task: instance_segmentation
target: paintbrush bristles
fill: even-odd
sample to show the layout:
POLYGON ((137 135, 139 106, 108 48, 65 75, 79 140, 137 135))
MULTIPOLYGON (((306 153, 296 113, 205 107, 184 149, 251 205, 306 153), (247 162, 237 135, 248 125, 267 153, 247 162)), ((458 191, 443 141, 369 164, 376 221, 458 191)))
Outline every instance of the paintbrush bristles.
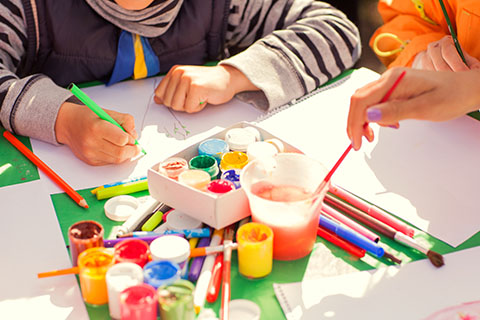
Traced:
POLYGON ((427 256, 428 258, 434 266, 438 268, 444 265, 444 260, 442 255, 436 252, 430 250, 427 252, 427 256))

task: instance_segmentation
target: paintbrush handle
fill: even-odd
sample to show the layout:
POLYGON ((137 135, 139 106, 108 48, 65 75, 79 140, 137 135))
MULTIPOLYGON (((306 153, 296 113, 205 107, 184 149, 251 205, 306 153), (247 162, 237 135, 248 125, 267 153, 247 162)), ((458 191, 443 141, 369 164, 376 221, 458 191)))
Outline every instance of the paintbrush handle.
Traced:
POLYGON ((384 223, 370 216, 366 213, 360 210, 349 204, 342 201, 327 193, 325 198, 325 202, 342 211, 363 223, 374 230, 380 233, 385 235, 393 240, 397 231, 391 227, 384 223))
POLYGON ((411 238, 400 232, 397 232, 395 235, 394 240, 406 246, 409 246, 425 254, 426 256, 428 253, 429 249, 425 248, 420 244, 416 242, 413 238, 411 238))

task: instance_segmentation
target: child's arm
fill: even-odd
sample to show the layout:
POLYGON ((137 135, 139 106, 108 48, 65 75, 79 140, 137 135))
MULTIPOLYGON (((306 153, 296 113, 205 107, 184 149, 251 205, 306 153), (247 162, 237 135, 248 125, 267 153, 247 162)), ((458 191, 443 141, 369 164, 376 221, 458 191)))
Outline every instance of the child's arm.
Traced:
POLYGON ((294 99, 304 95, 354 65, 361 53, 359 34, 355 25, 347 19, 343 13, 326 3, 319 1, 282 0, 273 2, 264 0, 233 0, 227 34, 227 49, 233 56, 221 62, 220 65, 230 65, 241 71, 260 91, 240 93, 238 97, 254 104, 259 108, 268 109, 283 105, 294 99))
MULTIPOLYGON (((71 92, 58 86, 50 78, 40 74, 19 78, 16 73, 26 52, 27 39, 22 2, 21 0, 11 0, 8 6, 3 6, 0 14, 6 23, 0 23, 0 27, 5 37, 0 37, 0 121, 5 129, 16 134, 27 136, 54 144, 65 143, 70 146, 75 154, 80 158, 90 164, 101 164, 121 162, 134 155, 136 148, 127 144, 121 146, 125 140, 130 141, 130 137, 124 138, 125 133, 116 134, 117 127, 111 128, 104 123, 99 124, 99 118, 85 106, 75 105, 81 108, 71 108, 73 104, 66 101, 72 96, 71 92), (64 121, 67 109, 76 110, 80 113, 64 121), (117 141, 116 145, 106 147, 104 141, 113 141, 117 141), (95 129, 95 138, 86 134, 90 128, 95 129), (115 150, 116 155, 106 154, 103 150, 115 150), (77 125, 82 122, 83 129, 77 125)), ((128 116, 117 114, 120 120, 128 116)))
POLYGON ((347 127, 347 132, 352 142, 353 147, 358 150, 362 143, 362 136, 366 137, 368 141, 374 141, 373 130, 368 126, 363 126, 367 122, 374 122, 380 125, 398 127, 398 122, 407 119, 413 119, 435 121, 447 121, 461 116, 472 111, 478 110, 480 103, 480 92, 477 87, 480 80, 480 70, 471 70, 463 72, 449 72, 417 70, 409 68, 392 68, 383 73, 381 78, 357 90, 351 98, 347 127), (382 98, 405 69, 405 77, 395 89, 387 102, 380 103, 382 98))
MULTIPOLYGON (((426 1, 394 0, 390 1, 380 0, 378 6, 379 12, 385 24, 377 29, 370 40, 370 45, 373 49, 375 39, 381 35, 392 34, 400 40, 408 43, 402 51, 385 57, 379 56, 379 58, 387 67, 402 66, 411 66, 416 55, 420 52, 426 50, 429 44, 439 40, 449 34, 447 26, 440 6, 437 1, 426 1)), ((377 46, 380 51, 385 52, 392 51, 400 47, 400 43, 390 37, 385 37, 378 40, 377 46)))

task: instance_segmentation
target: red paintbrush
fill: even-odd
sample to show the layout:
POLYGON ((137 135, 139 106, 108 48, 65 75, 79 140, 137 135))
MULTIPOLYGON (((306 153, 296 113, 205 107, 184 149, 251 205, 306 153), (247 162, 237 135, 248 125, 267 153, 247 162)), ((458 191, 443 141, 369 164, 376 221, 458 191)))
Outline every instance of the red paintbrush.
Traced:
MULTIPOLYGON (((351 143, 346 149, 338 160, 322 181, 315 191, 313 196, 316 196, 320 194, 328 183, 330 181, 331 177, 336 170, 345 158, 349 152, 353 147, 351 143)), ((396 80, 392 86, 381 100, 380 103, 383 103, 387 101, 394 90, 405 75, 406 71, 403 71, 396 80)), ((365 127, 369 124, 365 123, 364 127, 365 127)))

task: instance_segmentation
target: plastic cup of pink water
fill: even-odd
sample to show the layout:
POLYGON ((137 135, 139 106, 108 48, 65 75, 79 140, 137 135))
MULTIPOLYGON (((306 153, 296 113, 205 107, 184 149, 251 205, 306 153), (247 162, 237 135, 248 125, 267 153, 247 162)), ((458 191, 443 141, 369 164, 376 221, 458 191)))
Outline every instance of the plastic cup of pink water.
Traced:
POLYGON ((312 250, 315 242, 319 219, 320 205, 328 188, 328 184, 320 193, 313 194, 328 172, 327 168, 317 161, 305 155, 297 153, 281 153, 269 158, 258 159, 249 163, 242 171, 240 178, 241 185, 247 196, 251 211, 253 221, 268 225, 274 232, 273 251, 273 258, 277 260, 294 260, 307 256, 312 250))

